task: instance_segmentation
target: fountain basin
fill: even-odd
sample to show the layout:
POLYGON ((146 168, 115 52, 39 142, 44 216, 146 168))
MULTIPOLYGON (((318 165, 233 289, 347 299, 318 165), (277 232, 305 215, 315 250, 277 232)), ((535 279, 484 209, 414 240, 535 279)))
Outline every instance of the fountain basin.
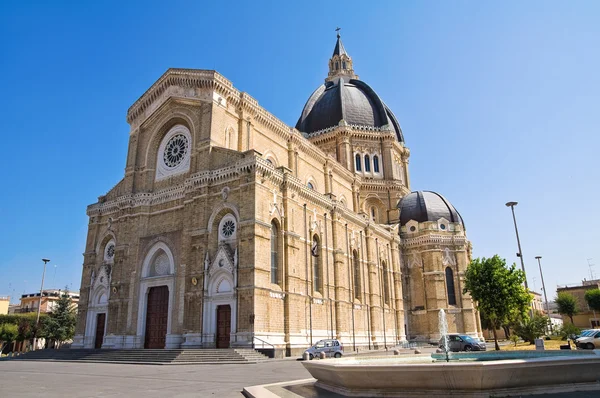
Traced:
POLYGON ((600 351, 596 350, 582 353, 574 352, 569 355, 546 351, 533 358, 529 351, 521 357, 522 352, 510 352, 510 359, 496 359, 486 353, 470 355, 478 358, 453 362, 433 362, 431 357, 419 357, 408 360, 395 358, 350 358, 303 362, 305 367, 317 381, 315 386, 346 396, 375 397, 420 397, 424 396, 447 397, 488 397, 492 395, 508 396, 512 395, 594 390, 600 390, 600 351))

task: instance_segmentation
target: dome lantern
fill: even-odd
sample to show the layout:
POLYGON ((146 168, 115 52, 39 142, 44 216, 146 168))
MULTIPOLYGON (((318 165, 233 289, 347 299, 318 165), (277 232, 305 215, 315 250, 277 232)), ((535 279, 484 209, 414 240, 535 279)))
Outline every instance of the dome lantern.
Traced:
POLYGON ((337 41, 332 56, 329 61, 329 71, 328 76, 325 80, 326 82, 331 81, 339 77, 346 77, 349 79, 358 79, 358 76, 354 74, 352 59, 347 53, 341 40, 340 28, 337 28, 337 41))

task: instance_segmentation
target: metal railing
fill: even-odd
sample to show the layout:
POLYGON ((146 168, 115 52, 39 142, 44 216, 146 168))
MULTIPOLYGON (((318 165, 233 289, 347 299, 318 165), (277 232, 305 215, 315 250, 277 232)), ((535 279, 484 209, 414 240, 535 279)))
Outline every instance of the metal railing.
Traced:
POLYGON ((24 313, 37 312, 37 307, 35 308, 18 308, 14 310, 14 313, 24 313))
POLYGON ((264 349, 265 348, 265 344, 269 346, 274 350, 275 348, 276 347, 272 344, 268 342, 257 337, 253 337, 253 349, 260 348, 264 349), (261 347, 257 347, 257 346, 254 341, 255 340, 257 340, 261 342, 261 347))

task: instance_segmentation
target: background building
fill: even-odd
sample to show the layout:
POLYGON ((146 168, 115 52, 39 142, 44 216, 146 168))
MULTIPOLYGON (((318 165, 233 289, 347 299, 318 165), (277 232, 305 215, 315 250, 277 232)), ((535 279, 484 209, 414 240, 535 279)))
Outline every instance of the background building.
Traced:
MULTIPOLYGON (((40 303, 40 294, 38 291, 37 293, 23 294, 20 299, 20 305, 14 309, 14 313, 20 313, 37 312, 38 306, 40 303)), ((64 290, 56 289, 44 289, 41 301, 41 308, 40 312, 45 313, 49 313, 54 309, 56 302, 60 297, 60 296, 65 294, 64 290)), ((79 302, 79 292, 68 292, 68 294, 75 305, 79 302)))
POLYGON ((471 256, 461 216, 445 198, 433 192, 410 192, 408 165, 409 151, 395 115, 368 85, 355 74, 352 61, 338 36, 325 83, 316 89, 305 104, 295 129, 285 125, 216 71, 170 69, 133 104, 126 115, 131 128, 124 178, 95 204, 88 206, 89 226, 82 274, 79 320, 73 347, 131 348, 252 347, 255 343, 271 345, 279 356, 300 354, 307 346, 323 338, 340 338, 346 347, 385 347, 413 338, 426 341, 439 339, 438 311, 446 308, 450 331, 480 336, 479 318, 468 295, 461 293, 465 270, 471 256))
POLYGON ((10 303, 10 297, 8 296, 0 296, 0 315, 4 314, 8 314, 9 307, 10 303))
MULTIPOLYGON (((586 291, 600 288, 600 280, 588 280, 584 279, 580 285, 566 285, 557 287, 557 293, 564 292, 571 294, 577 299, 579 312, 573 316, 573 321, 574 325, 581 329, 594 328, 600 327, 600 313, 597 313, 589 308, 585 299, 585 293, 586 291)), ((562 315, 563 323, 570 323, 571 321, 568 316, 562 315)))

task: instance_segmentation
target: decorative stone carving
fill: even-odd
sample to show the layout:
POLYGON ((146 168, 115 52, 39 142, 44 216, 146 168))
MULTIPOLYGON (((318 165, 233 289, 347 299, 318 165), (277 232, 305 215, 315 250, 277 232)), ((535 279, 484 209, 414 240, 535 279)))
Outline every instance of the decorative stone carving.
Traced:
POLYGON ((453 253, 452 254, 449 248, 445 248, 442 262, 444 266, 455 266, 456 264, 456 260, 453 253))

